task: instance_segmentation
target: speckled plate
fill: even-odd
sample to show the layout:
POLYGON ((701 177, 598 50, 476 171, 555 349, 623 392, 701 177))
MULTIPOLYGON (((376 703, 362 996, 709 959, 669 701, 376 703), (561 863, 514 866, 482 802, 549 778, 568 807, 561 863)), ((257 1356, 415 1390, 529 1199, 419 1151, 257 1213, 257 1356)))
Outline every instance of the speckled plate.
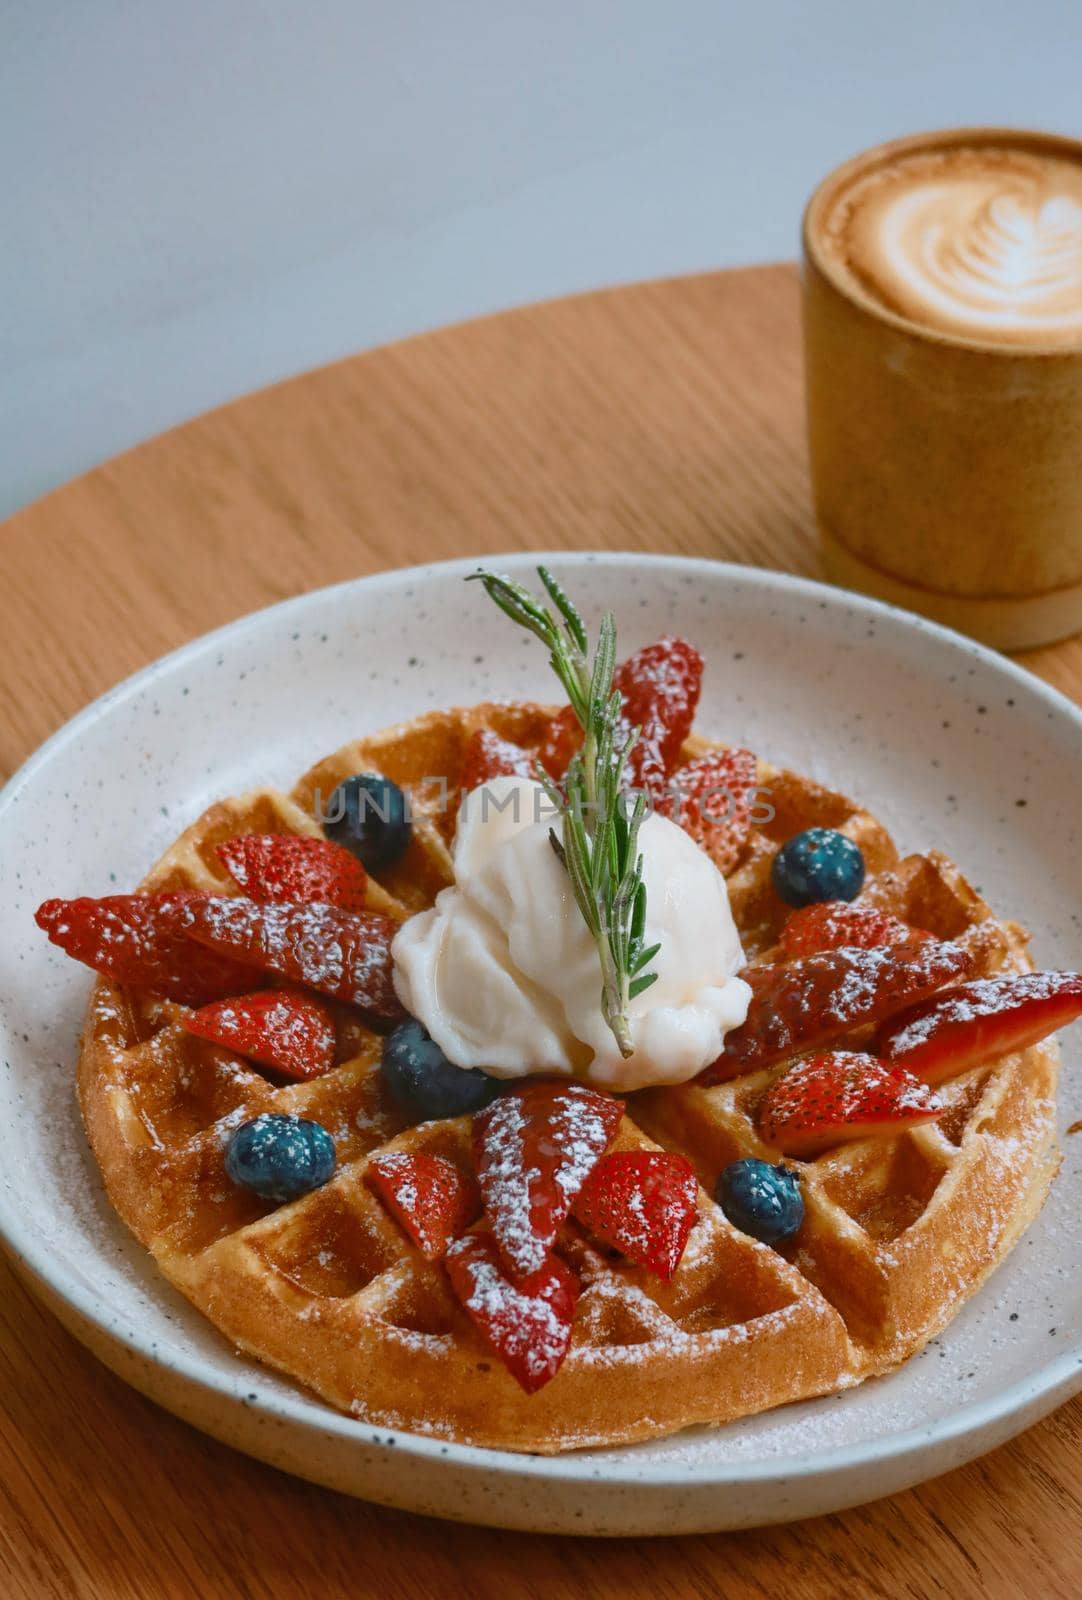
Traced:
MULTIPOLYGON (((177 1414, 243 1450, 308 1478, 397 1507, 522 1529, 610 1534, 715 1530, 812 1515, 883 1495, 954 1466, 1006 1439, 1082 1387, 1082 1177, 1078 1147, 1067 1137, 1065 1164, 1044 1212, 1000 1270, 941 1336, 898 1373, 844 1394, 652 1444, 545 1460, 371 1431, 234 1354, 207 1323, 168 1287, 112 1214, 82 1136, 73 1091, 77 1037, 90 979, 37 935, 31 912, 49 894, 98 894, 135 882, 174 836, 213 799, 264 782, 282 785, 348 738, 440 704, 553 693, 542 652, 461 583, 473 561, 386 574, 302 597, 245 619, 168 656, 97 701, 50 740, 0 794, 0 1231, 28 1278, 67 1326, 115 1371, 177 1414)), ((713 563, 623 555, 550 558, 587 611, 615 608, 625 649, 672 630, 696 640, 708 662, 699 725, 704 733, 747 744, 859 798, 892 829, 902 849, 939 845, 959 862, 998 909, 1030 926, 1039 965, 1082 967, 1082 850, 1076 824, 1082 781, 1082 712, 1038 681, 982 648, 901 612, 791 577, 713 563)), ((1061 1128, 1082 1115, 1082 1028, 1065 1036, 1061 1128)), ((535 558, 507 556, 494 565, 526 576, 535 558)))

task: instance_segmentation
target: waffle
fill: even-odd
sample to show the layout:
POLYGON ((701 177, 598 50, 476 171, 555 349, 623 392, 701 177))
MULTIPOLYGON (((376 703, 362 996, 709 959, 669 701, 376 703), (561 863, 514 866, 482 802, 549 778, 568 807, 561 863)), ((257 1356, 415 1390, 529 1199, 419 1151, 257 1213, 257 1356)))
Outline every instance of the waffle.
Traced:
MULTIPOLYGON (((79 1064, 79 1093, 87 1131, 113 1205, 168 1279, 237 1346, 367 1423, 485 1446, 544 1453, 629 1442, 736 1417, 853 1385, 904 1360, 941 1328, 1008 1251, 1041 1205, 1056 1167, 1054 1099, 1058 1052, 1050 1041, 944 1084, 947 1110, 937 1123, 842 1146, 799 1163, 807 1219, 795 1239, 775 1250, 736 1230, 710 1196, 719 1170, 741 1155, 776 1157, 758 1138, 755 1109, 771 1074, 749 1075, 715 1087, 649 1089, 629 1097, 615 1147, 683 1150, 699 1172, 698 1219, 676 1275, 666 1284, 566 1224, 559 1246, 582 1280, 571 1351, 554 1381, 528 1397, 493 1356, 454 1297, 440 1266, 426 1262, 363 1182, 365 1165, 376 1152, 427 1150, 470 1165, 468 1118, 408 1126, 383 1091, 379 1037, 343 1007, 338 1014, 338 1065, 323 1077, 282 1087, 237 1056, 186 1033, 178 1004, 143 999, 99 979, 93 992, 79 1064), (270 1110, 319 1119, 335 1137, 340 1165, 326 1186, 277 1208, 229 1182, 222 1163, 229 1134, 241 1121, 270 1110)), ((290 797, 266 789, 214 805, 181 836, 144 882, 145 889, 187 888, 236 893, 213 848, 236 833, 281 831, 319 836, 315 815, 338 782, 355 771, 381 771, 412 792, 415 831, 405 857, 370 881, 370 906, 403 920, 450 882, 455 809, 432 774, 443 774, 453 798, 468 736, 482 726, 528 748, 537 748, 552 711, 532 705, 489 705, 428 715, 345 747, 305 774, 290 797)), ((749 958, 769 953, 787 911, 770 888, 770 862, 783 839, 812 824, 838 828, 860 844, 869 870, 862 898, 975 951, 979 972, 1029 968, 1023 931, 999 921, 951 863, 936 852, 900 859, 888 835, 870 814, 808 778, 759 764, 776 815, 753 833, 728 887, 749 958)), ((681 752, 685 762, 713 747, 693 736, 681 752)))

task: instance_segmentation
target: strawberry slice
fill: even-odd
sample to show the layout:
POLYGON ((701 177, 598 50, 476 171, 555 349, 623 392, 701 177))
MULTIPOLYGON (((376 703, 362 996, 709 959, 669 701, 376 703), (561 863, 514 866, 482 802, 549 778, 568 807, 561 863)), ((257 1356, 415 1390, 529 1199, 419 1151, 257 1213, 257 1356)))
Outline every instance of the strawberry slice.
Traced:
POLYGON ((41 904, 34 918, 52 942, 73 957, 114 982, 189 1005, 198 1005, 249 988, 252 976, 245 966, 226 956, 193 946, 185 936, 192 907, 207 897, 189 890, 156 894, 113 895, 101 898, 51 899, 41 904))
POLYGON ((583 729, 570 705, 555 713, 550 722, 538 751, 539 759, 551 777, 558 782, 564 778, 571 759, 581 747, 583 740, 583 729))
POLYGON ((794 959, 818 952, 846 947, 867 948, 921 942, 933 937, 922 930, 912 929, 901 919, 873 907, 835 900, 812 904, 793 912, 782 929, 779 939, 779 954, 786 959, 794 959))
POLYGON ((1045 971, 975 980, 917 1005, 891 1020, 880 1032, 876 1052, 933 1084, 987 1062, 1031 1046, 1082 1015, 1082 973, 1045 971))
POLYGON ((283 989, 261 991, 206 1005, 181 1019, 181 1024, 188 1032, 239 1053, 260 1064, 272 1067, 295 1079, 305 1080, 320 1076, 334 1066, 336 1035, 333 1019, 325 1006, 305 993, 283 989))
MULTIPOLYGON (((690 732, 700 694, 703 662, 696 648, 680 638, 666 637, 636 652, 617 668, 613 685, 622 695, 622 721, 625 731, 640 725, 641 735, 629 758, 626 775, 630 786, 660 791, 676 766, 681 746, 690 732)), ((554 780, 563 778, 569 761, 582 744, 582 730, 570 708, 564 708, 553 720, 540 749, 540 759, 554 780)))
POLYGON ((480 1212, 480 1199, 475 1182, 449 1159, 424 1152, 389 1151, 371 1158, 365 1171, 365 1180, 429 1262, 441 1259, 454 1239, 462 1235, 480 1212))
POLYGON ((554 1242, 559 1228, 587 1176, 614 1136, 624 1109, 620 1101, 580 1084, 542 1081, 505 1093, 476 1115, 473 1126, 474 1158, 485 1208, 506 1267, 518 1281, 541 1268, 554 1242))
POLYGON ((492 1350, 527 1394, 535 1393, 556 1375, 569 1349, 579 1285, 571 1269, 558 1256, 550 1256, 540 1268, 516 1284, 505 1275, 496 1245, 490 1235, 470 1234, 451 1245, 445 1260, 446 1270, 456 1296, 492 1350))
POLYGON ((396 1020, 404 1014, 393 989, 390 945, 399 924, 376 912, 352 914, 326 904, 256 903, 247 899, 206 896, 189 908, 188 932, 192 940, 243 963, 302 984, 363 1009, 371 1015, 384 1020, 396 1020))
POLYGON ((751 810, 758 777, 757 759, 750 750, 733 748, 711 752, 677 770, 671 784, 656 800, 656 811, 676 821, 706 851, 720 871, 727 873, 734 869, 743 855, 751 825, 751 810))
POLYGON ((841 1037, 853 1029, 881 1021, 972 971, 975 955, 956 943, 927 940, 869 949, 846 948, 818 953, 789 963, 747 968, 743 975, 754 990, 745 1022, 727 1036, 723 1053, 697 1080, 701 1086, 724 1081, 841 1037))
POLYGON ((635 653, 617 669, 614 681, 623 698, 623 718, 629 727, 641 726, 641 736, 628 761, 629 778, 635 787, 659 790, 676 766, 682 744, 690 732, 701 689, 703 662, 698 649, 680 638, 667 637, 635 653))
POLYGON ((770 1087, 759 1109, 759 1130, 766 1143, 787 1154, 803 1158, 845 1141, 877 1135, 890 1135, 935 1119, 944 1110, 942 1101, 928 1085, 902 1067, 863 1053, 836 1051, 811 1056, 796 1063, 770 1087))
POLYGON ((631 1150, 613 1152, 602 1157, 587 1178, 573 1204, 574 1215, 593 1236, 668 1281, 681 1259, 697 1215, 698 1182, 692 1163, 683 1155, 659 1151, 631 1150))
POLYGON ((536 776, 536 762, 528 751, 486 728, 478 728, 471 736, 464 750, 460 786, 463 791, 470 792, 496 776, 517 776, 532 778, 536 776))
POLYGON ((219 858, 249 899, 259 902, 287 901, 295 903, 324 902, 348 911, 360 911, 365 905, 368 877, 362 864, 349 850, 331 841, 290 834, 248 834, 229 839, 216 847, 219 858))

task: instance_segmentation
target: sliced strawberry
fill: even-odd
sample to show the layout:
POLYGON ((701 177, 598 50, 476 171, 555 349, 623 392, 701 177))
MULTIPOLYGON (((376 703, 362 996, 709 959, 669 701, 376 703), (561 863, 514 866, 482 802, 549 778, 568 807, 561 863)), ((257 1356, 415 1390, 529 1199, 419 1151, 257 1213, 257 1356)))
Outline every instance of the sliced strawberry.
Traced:
POLYGON ((667 637, 635 653, 616 670, 615 685, 623 697, 623 718, 629 727, 641 726, 641 736, 629 760, 629 774, 633 786, 659 790, 676 766, 682 744, 690 732, 701 689, 703 662, 698 649, 680 638, 667 637))
POLYGON ((720 1082, 838 1038, 856 1028, 879 1022, 967 974, 974 967, 975 955, 956 943, 928 940, 870 949, 845 948, 814 954, 789 963, 747 968, 743 975, 754 990, 745 1022, 727 1036, 723 1053, 697 1080, 701 1085, 720 1082))
POLYGON ((49 900, 40 906, 34 918, 52 942, 74 958, 117 983, 194 1006, 249 988, 252 976, 246 967, 224 955, 193 946, 185 936, 192 906, 208 897, 192 891, 175 891, 166 893, 49 900))
POLYGON ((879 1033, 876 1052, 933 1084, 999 1057, 1027 1048, 1082 1015, 1082 973, 1046 971, 979 979, 922 1002, 893 1018, 879 1033))
POLYGON ((449 1159, 424 1152, 389 1151, 371 1158, 365 1171, 366 1181, 427 1259, 433 1261, 441 1259, 454 1239, 463 1234, 480 1212, 480 1198, 475 1182, 449 1159))
MULTIPOLYGON (((613 685, 622 695, 622 720, 625 732, 636 726, 642 727, 640 737, 631 753, 627 769, 629 785, 659 792, 675 767, 682 744, 690 732, 701 689, 703 660, 696 648, 680 638, 666 637, 636 652, 617 668, 613 685)), ((564 708, 553 720, 540 751, 540 759, 553 778, 563 778, 569 761, 582 744, 582 730, 570 708, 564 708)))
POLYGON ((656 811, 678 822, 706 852, 723 874, 732 871, 743 855, 751 825, 751 810, 758 777, 758 764, 754 754, 746 749, 733 748, 711 752, 678 769, 670 785, 656 799, 656 811))
POLYGON ((248 834, 230 839, 217 846, 217 855, 248 898, 258 902, 329 903, 351 912, 364 909, 368 878, 362 863, 346 848, 330 841, 290 834, 248 834))
POLYGON ((480 1232, 457 1240, 448 1251, 445 1263, 452 1288, 473 1322, 504 1366, 529 1395, 537 1391, 556 1375, 569 1349, 579 1285, 571 1269, 558 1256, 551 1256, 534 1272, 516 1284, 506 1276, 493 1238, 480 1232))
POLYGON ((903 920, 876 908, 843 901, 826 901, 809 905, 793 912, 782 929, 779 940, 779 952, 786 960, 843 947, 867 948, 921 942, 932 937, 925 931, 912 929, 903 920))
POLYGON ((554 714, 539 748, 539 759, 551 777, 557 781, 562 779, 573 756, 581 747, 583 740, 583 729, 570 705, 554 714))
POLYGON ((792 1156, 809 1156, 838 1143, 875 1135, 890 1135, 934 1119, 944 1110, 942 1101, 929 1086, 902 1067, 863 1053, 837 1051, 811 1056, 796 1063, 770 1087, 759 1109, 759 1130, 766 1143, 792 1156))
POLYGON ((507 1269, 519 1280, 540 1269, 577 1192, 614 1136, 624 1109, 620 1101, 580 1084, 542 1081, 505 1093, 474 1117, 474 1158, 485 1208, 507 1269))
POLYGON ((536 776, 536 763, 531 754, 520 746, 498 735, 490 729, 478 728, 472 735, 464 749, 461 785, 462 791, 469 792, 498 776, 518 776, 532 778, 536 776))
POLYGON ((334 1065, 336 1042, 334 1022, 326 1007, 306 993, 284 989, 261 991, 206 1005, 180 1020, 185 1030, 302 1081, 320 1076, 334 1065))
POLYGON ((585 1181, 573 1204, 574 1215, 595 1238, 613 1247, 667 1281, 671 1278, 682 1256, 697 1215, 698 1178, 690 1161, 682 1155, 660 1151, 631 1150, 613 1152, 601 1158, 585 1181))
POLYGON ((188 931, 192 940, 255 968, 281 976, 362 1008, 372 1016, 391 1021, 404 1014, 393 989, 390 945, 398 926, 393 920, 375 912, 352 914, 324 904, 255 903, 241 898, 204 897, 191 907, 188 931))

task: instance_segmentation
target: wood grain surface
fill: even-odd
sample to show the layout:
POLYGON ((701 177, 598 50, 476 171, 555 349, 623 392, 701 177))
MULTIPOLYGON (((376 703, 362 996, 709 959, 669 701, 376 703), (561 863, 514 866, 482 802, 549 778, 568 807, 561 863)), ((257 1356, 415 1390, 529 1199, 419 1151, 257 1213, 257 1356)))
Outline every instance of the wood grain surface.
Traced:
MULTIPOLYGON (((0 778, 90 698, 168 649, 253 608, 311 588, 385 568, 456 555, 548 547, 651 550, 719 557, 817 575, 801 416, 798 289, 794 268, 774 267, 637 286, 525 309, 366 354, 241 400, 132 451, 32 506, 0 528, 0 778)), ((844 1514, 772 1530, 667 1541, 576 1541, 463 1528, 376 1509, 286 1477, 201 1436, 129 1390, 72 1341, 2 1265, 0 1276, 0 1597, 203 1597, 486 1600, 712 1596, 826 1600, 826 1596, 1077 1595, 1082 1588, 1082 1399, 993 1454, 915 1490, 844 1514)), ((1082 701, 1082 640, 1024 657, 1041 676, 1082 701)))

